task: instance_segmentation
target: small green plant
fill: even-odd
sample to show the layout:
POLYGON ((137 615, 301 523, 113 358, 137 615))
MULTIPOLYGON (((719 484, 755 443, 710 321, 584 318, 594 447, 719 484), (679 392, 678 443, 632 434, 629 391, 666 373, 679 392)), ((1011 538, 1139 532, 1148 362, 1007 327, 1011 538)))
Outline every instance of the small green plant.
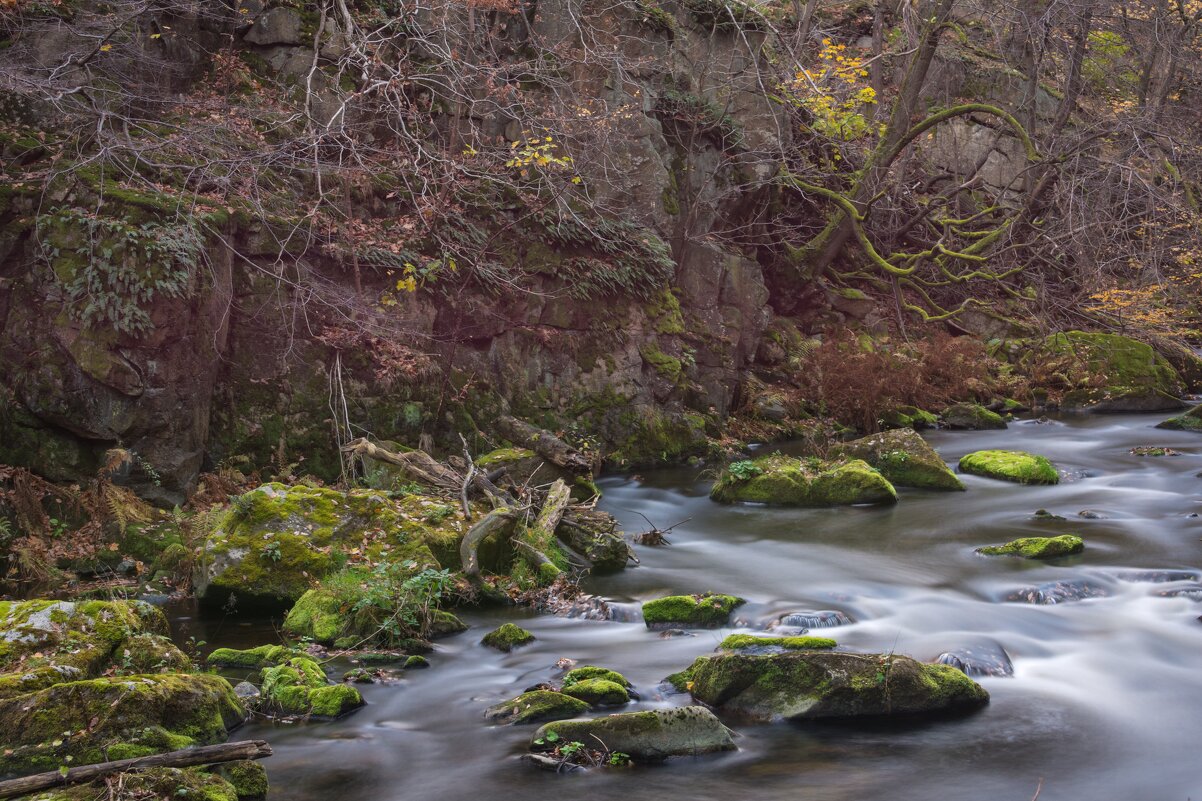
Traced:
POLYGON ((613 767, 623 767, 628 766, 631 762, 631 758, 629 754, 615 751, 610 753, 607 764, 613 767))
POLYGON ((274 541, 267 544, 264 548, 262 554, 262 558, 268 558, 274 562, 278 562, 282 559, 281 546, 278 541, 274 541))
POLYGON ((763 473, 763 469, 758 466, 751 460, 742 460, 731 464, 728 469, 731 475, 738 480, 743 481, 748 480, 763 473))

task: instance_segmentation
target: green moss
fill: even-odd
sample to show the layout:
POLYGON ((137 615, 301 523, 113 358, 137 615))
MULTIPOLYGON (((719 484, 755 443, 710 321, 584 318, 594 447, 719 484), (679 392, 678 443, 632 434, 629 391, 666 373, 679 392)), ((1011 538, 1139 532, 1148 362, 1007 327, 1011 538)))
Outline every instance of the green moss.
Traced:
POLYGON ((1164 429, 1185 431, 1202 432, 1202 404, 1192 408, 1184 414, 1170 418, 1159 423, 1156 427, 1164 429))
POLYGON ((485 635, 481 642, 485 645, 503 652, 509 652, 514 648, 532 642, 536 639, 532 633, 512 623, 506 623, 485 635))
POLYGON ((742 634, 728 635, 720 644, 719 648, 725 650, 738 650, 750 648, 773 647, 783 648, 787 650, 809 650, 834 648, 838 644, 835 640, 828 638, 808 636, 776 637, 766 637, 742 634))
POLYGON ((56 787, 23 797, 27 801, 94 801, 98 798, 133 799, 179 799, 189 801, 239 801, 240 797, 235 787, 223 776, 202 768, 152 768, 106 776, 90 783, 56 787), (119 786, 119 793, 113 790, 119 786))
POLYGON ((230 668, 242 668, 258 670, 267 667, 277 666, 285 663, 292 658, 299 655, 298 651, 279 645, 263 645, 252 649, 242 650, 227 648, 217 648, 207 658, 208 665, 230 668))
POLYGON ((684 321, 679 300, 671 288, 665 287, 660 294, 643 306, 649 320, 653 321, 654 326, 657 333, 667 335, 676 335, 685 333, 684 321))
POLYGON ((961 458, 959 465, 960 472, 1025 484, 1057 484, 1060 476, 1050 461, 1044 457, 1020 451, 985 450, 968 454, 961 458))
POLYGON ((978 430, 1005 429, 1007 425, 1004 419, 998 414, 989 410, 978 404, 970 403, 957 403, 947 408, 942 415, 943 423, 952 428, 978 430))
POLYGON ((897 502, 896 490, 882 474, 862 460, 821 461, 816 459, 799 459, 778 454, 753 459, 752 463, 759 472, 753 475, 744 470, 744 478, 725 469, 711 490, 711 498, 721 502, 746 502, 814 507, 852 504, 897 502))
POLYGON ((630 700, 627 690, 622 684, 602 678, 590 678, 575 682, 570 686, 564 686, 562 693, 581 700, 592 706, 611 706, 625 704, 630 700))
POLYGON ((430 665, 429 661, 423 656, 419 655, 413 655, 406 657, 402 668, 408 670, 415 669, 424 669, 429 667, 430 665))
POLYGON ((1046 379, 1050 389, 1065 391, 1061 401, 1062 408, 1125 411, 1165 409, 1178 405, 1182 384, 1180 376, 1168 361, 1145 343, 1121 335, 1070 331, 1049 336, 1029 351, 1024 359, 1030 369, 1046 379))
POLYGON ((36 691, 0 700, 0 720, 6 721, 6 755, 0 759, 0 775, 56 769, 70 755, 74 764, 84 764, 157 752, 225 741, 227 730, 242 722, 244 711, 228 682, 219 676, 208 675, 155 674, 100 678, 65 682, 36 691))
POLYGON ((662 627, 674 625, 682 625, 704 628, 716 628, 727 624, 734 609, 746 602, 742 599, 734 596, 714 594, 690 595, 669 596, 644 603, 641 608, 645 623, 649 627, 662 627))
POLYGON ((606 668, 595 666, 581 666, 570 671, 563 676, 562 683, 565 688, 570 687, 579 682, 591 679, 603 679, 618 684, 626 689, 633 685, 621 674, 606 668))
POLYGON ((537 455, 533 451, 523 448, 512 447, 496 449, 475 459, 477 467, 491 468, 515 462, 529 458, 533 458, 537 455))
POLYGON ((317 642, 329 644, 342 637, 350 625, 342 601, 325 589, 312 589, 306 591, 291 608, 286 617, 283 624, 284 631, 294 636, 310 638, 317 642))
POLYGON ((240 801, 263 798, 267 795, 269 785, 267 773, 263 765, 258 762, 250 760, 239 760, 222 764, 211 768, 212 772, 229 782, 233 787, 240 801))
POLYGON ((489 708, 485 714, 486 719, 497 722, 520 724, 529 724, 573 718, 587 711, 589 705, 583 701, 561 693, 547 690, 535 690, 521 694, 515 698, 489 708))
POLYGON ((1030 559, 1055 557, 1079 553, 1084 549, 1084 543, 1080 537, 1072 535, 1061 535, 1054 537, 1033 537, 1019 538, 999 546, 991 546, 979 548, 978 553, 989 555, 1014 555, 1030 559))
POLYGON ((325 674, 316 661, 306 657, 295 657, 286 664, 263 669, 261 691, 264 699, 281 713, 334 718, 363 705, 363 699, 358 690, 346 684, 331 685, 327 683, 325 674))
POLYGON ((942 459, 920 435, 909 428, 878 433, 838 447, 838 452, 848 457, 862 459, 879 472, 893 485, 944 490, 964 490, 963 484, 948 468, 942 459))
POLYGON ((648 343, 640 346, 639 352, 645 363, 651 366, 663 378, 673 384, 679 384, 683 377, 683 369, 681 360, 666 354, 654 343, 648 343))

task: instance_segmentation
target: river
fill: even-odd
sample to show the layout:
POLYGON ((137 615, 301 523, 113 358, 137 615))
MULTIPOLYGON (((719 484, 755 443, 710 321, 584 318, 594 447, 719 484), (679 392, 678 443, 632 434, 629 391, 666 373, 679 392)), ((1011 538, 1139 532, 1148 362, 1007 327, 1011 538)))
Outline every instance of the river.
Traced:
MULTIPOLYGON (((1017 423, 1000 432, 928 432, 929 442, 953 465, 963 453, 985 448, 1023 449, 1048 456, 1066 476, 1061 485, 1033 488, 964 475, 965 494, 902 490, 897 506, 808 510, 721 506, 707 499, 709 482, 694 469, 665 469, 602 480, 603 508, 617 515, 628 532, 647 529, 640 512, 661 527, 691 517, 670 533, 667 547, 637 547, 641 566, 585 581, 586 590, 630 604, 667 594, 716 590, 747 598, 730 629, 664 639, 641 623, 569 619, 510 609, 461 613, 471 630, 439 642, 429 670, 407 672, 397 684, 360 686, 369 705, 338 722, 301 725, 248 724, 238 736, 269 739, 276 752, 267 762, 273 801, 507 801, 533 798, 614 800, 788 799, 926 801, 942 798, 1028 801, 1040 787, 1040 801, 1119 801, 1202 798, 1202 767, 1195 761, 1202 696, 1202 603, 1163 592, 1197 587, 1202 557, 1202 436, 1152 428, 1161 416, 1119 415, 1017 423), (894 651, 930 661, 944 651, 990 640, 1002 645, 1013 660, 1014 676, 977 678, 993 695, 989 707, 964 718, 934 721, 737 725, 739 751, 642 767, 557 777, 518 763, 533 727, 492 727, 482 720, 483 709, 558 674, 553 664, 562 657, 613 668, 632 680, 643 699, 628 710, 686 702, 687 696, 660 696, 656 685, 735 631, 755 631, 787 612, 841 610, 853 622, 813 632, 836 638, 841 648, 869 652, 894 651), (975 554, 974 548, 1025 535, 1074 532, 1086 539, 1085 553, 1045 563, 975 554), (1004 600, 1018 588, 1085 578, 1104 596, 1047 606, 1004 600), (506 655, 478 644, 482 634, 504 621, 518 622, 539 639, 506 655), (1129 452, 1141 445, 1165 445, 1183 452, 1177 456, 1141 457, 1129 452), (1154 583, 1147 570, 1190 571, 1196 578, 1154 583), (1040 508, 1068 518, 1062 522, 1031 519, 1040 508)), ((279 639, 269 624, 177 618, 177 630, 216 645, 250 646, 279 639)))

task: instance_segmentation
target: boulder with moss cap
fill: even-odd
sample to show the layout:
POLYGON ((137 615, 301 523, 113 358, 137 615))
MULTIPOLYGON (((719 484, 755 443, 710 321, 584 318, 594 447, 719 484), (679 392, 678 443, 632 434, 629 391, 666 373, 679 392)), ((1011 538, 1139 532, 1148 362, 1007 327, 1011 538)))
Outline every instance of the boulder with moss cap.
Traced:
POLYGON ((1183 414, 1165 420, 1157 424, 1157 428, 1172 430, 1187 431, 1202 433, 1202 405, 1196 405, 1183 414))
POLYGON ((809 507, 897 502, 896 490, 882 474, 860 458, 826 461, 811 457, 794 458, 779 453, 728 466, 721 474, 711 490, 711 498, 723 503, 744 502, 809 507))
POLYGON ((684 626, 698 628, 716 628, 726 625, 734 609, 746 602, 742 599, 734 596, 708 593, 699 595, 685 595, 669 596, 647 602, 642 605, 642 612, 645 624, 650 628, 665 628, 675 626, 684 626))
POLYGON ((693 698, 718 710, 760 721, 899 715, 914 715, 971 710, 988 703, 989 693, 962 673, 949 666, 923 664, 905 656, 890 654, 857 654, 817 650, 765 655, 730 653, 698 658, 683 675, 693 698))
POLYGON ((941 415, 942 423, 949 428, 969 430, 982 430, 1005 429, 1007 425, 1004 419, 997 413, 989 410, 978 404, 965 402, 950 405, 941 415))
POLYGON ((329 684, 323 670, 317 662, 307 657, 295 657, 284 664, 262 669, 262 702, 274 710, 289 715, 303 715, 329 719, 336 718, 365 704, 358 690, 346 684, 329 684))
POLYGON ((913 429, 897 429, 874 434, 839 446, 838 452, 846 456, 862 460, 877 470, 891 483, 897 486, 944 490, 964 490, 964 486, 934 449, 913 429))
POLYGON ((531 750, 550 750, 555 744, 577 741, 587 743, 602 742, 610 752, 626 753, 636 760, 655 761, 674 756, 688 756, 735 749, 732 732, 710 711, 703 707, 693 706, 614 714, 593 719, 564 720, 543 725, 532 737, 531 750))
POLYGON ((1019 538, 998 546, 988 546, 977 549, 978 553, 985 555, 1012 555, 1031 559, 1050 558, 1080 553, 1084 548, 1083 540, 1079 536, 1065 534, 1053 537, 1029 537, 1019 538))
POLYGON ((983 450, 968 454, 961 458, 958 465, 959 472, 1024 484, 1059 484, 1059 475, 1051 462, 1045 457, 1020 451, 996 450, 983 450))
POLYGON ((536 638, 532 633, 512 623, 506 623, 485 635, 481 642, 485 645, 503 652, 509 652, 514 648, 533 642, 536 638))
POLYGON ((583 700, 561 693, 549 690, 531 690, 512 699, 490 707, 485 713, 485 720, 500 724, 529 724, 573 718, 587 711, 590 705, 583 700))

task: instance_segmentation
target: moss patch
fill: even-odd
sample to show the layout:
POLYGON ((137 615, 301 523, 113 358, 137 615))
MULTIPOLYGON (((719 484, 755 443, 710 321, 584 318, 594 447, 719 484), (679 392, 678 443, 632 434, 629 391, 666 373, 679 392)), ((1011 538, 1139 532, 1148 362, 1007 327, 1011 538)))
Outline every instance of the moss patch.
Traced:
POLYGON ((267 667, 277 666, 285 663, 300 653, 288 647, 277 645, 263 645, 255 648, 243 650, 224 648, 215 649, 207 658, 207 663, 212 666, 230 668, 243 668, 257 670, 267 667))
POLYGON ((1004 419, 998 414, 986 409, 978 404, 968 403, 957 403, 947 408, 941 415, 944 424, 951 428, 973 430, 1005 429, 1007 425, 1004 419))
POLYGON ((325 673, 315 661, 306 657, 295 657, 286 664, 263 669, 261 693, 266 702, 284 714, 309 715, 324 718, 335 718, 365 704, 358 690, 346 684, 329 685, 325 673))
POLYGON ((1031 559, 1056 557, 1080 553, 1084 548, 1083 540, 1079 536, 1065 534, 1053 537, 1033 537, 1019 538, 998 546, 980 547, 977 552, 986 555, 1013 555, 1031 559))
POLYGON ((727 624, 733 610, 744 603, 744 599, 729 595, 711 594, 669 596, 644 603, 642 609, 645 624, 650 628, 678 625, 702 628, 717 628, 727 624))
POLYGON ((756 648, 781 648, 787 650, 809 650, 830 649, 836 647, 837 643, 834 639, 810 636, 768 637, 742 634, 728 635, 720 644, 719 648, 723 650, 740 650, 756 648))
POLYGON ((1202 404, 1192 408, 1183 414, 1164 420, 1155 427, 1170 430, 1190 431, 1202 433, 1202 404))
POLYGON ((573 718, 587 711, 590 706, 584 701, 561 693, 548 690, 534 690, 520 695, 515 698, 489 708, 485 713, 485 718, 492 722, 507 724, 529 724, 573 718))
POLYGON ((961 472, 1024 484, 1059 484, 1059 475, 1050 461, 1044 457, 1020 451, 984 450, 968 454, 961 458, 958 467, 961 472))
POLYGON ((897 500, 896 490, 882 474, 861 459, 826 461, 810 458, 801 459, 776 454, 755 459, 751 463, 753 469, 740 473, 727 467, 711 489, 711 498, 721 502, 746 502, 813 507, 869 503, 893 503, 897 500))
POLYGON ((517 647, 533 642, 536 638, 532 633, 512 623, 506 623, 484 636, 481 642, 485 645, 503 652, 508 652, 517 647))
POLYGON ((585 702, 591 706, 614 706, 624 704, 630 700, 628 692, 623 684, 603 678, 587 678, 564 686, 562 692, 567 695, 585 702))
POLYGON ((964 490, 964 486, 929 444, 912 429, 899 429, 879 433, 840 446, 839 453, 851 458, 861 459, 877 470, 893 485, 944 490, 964 490))

